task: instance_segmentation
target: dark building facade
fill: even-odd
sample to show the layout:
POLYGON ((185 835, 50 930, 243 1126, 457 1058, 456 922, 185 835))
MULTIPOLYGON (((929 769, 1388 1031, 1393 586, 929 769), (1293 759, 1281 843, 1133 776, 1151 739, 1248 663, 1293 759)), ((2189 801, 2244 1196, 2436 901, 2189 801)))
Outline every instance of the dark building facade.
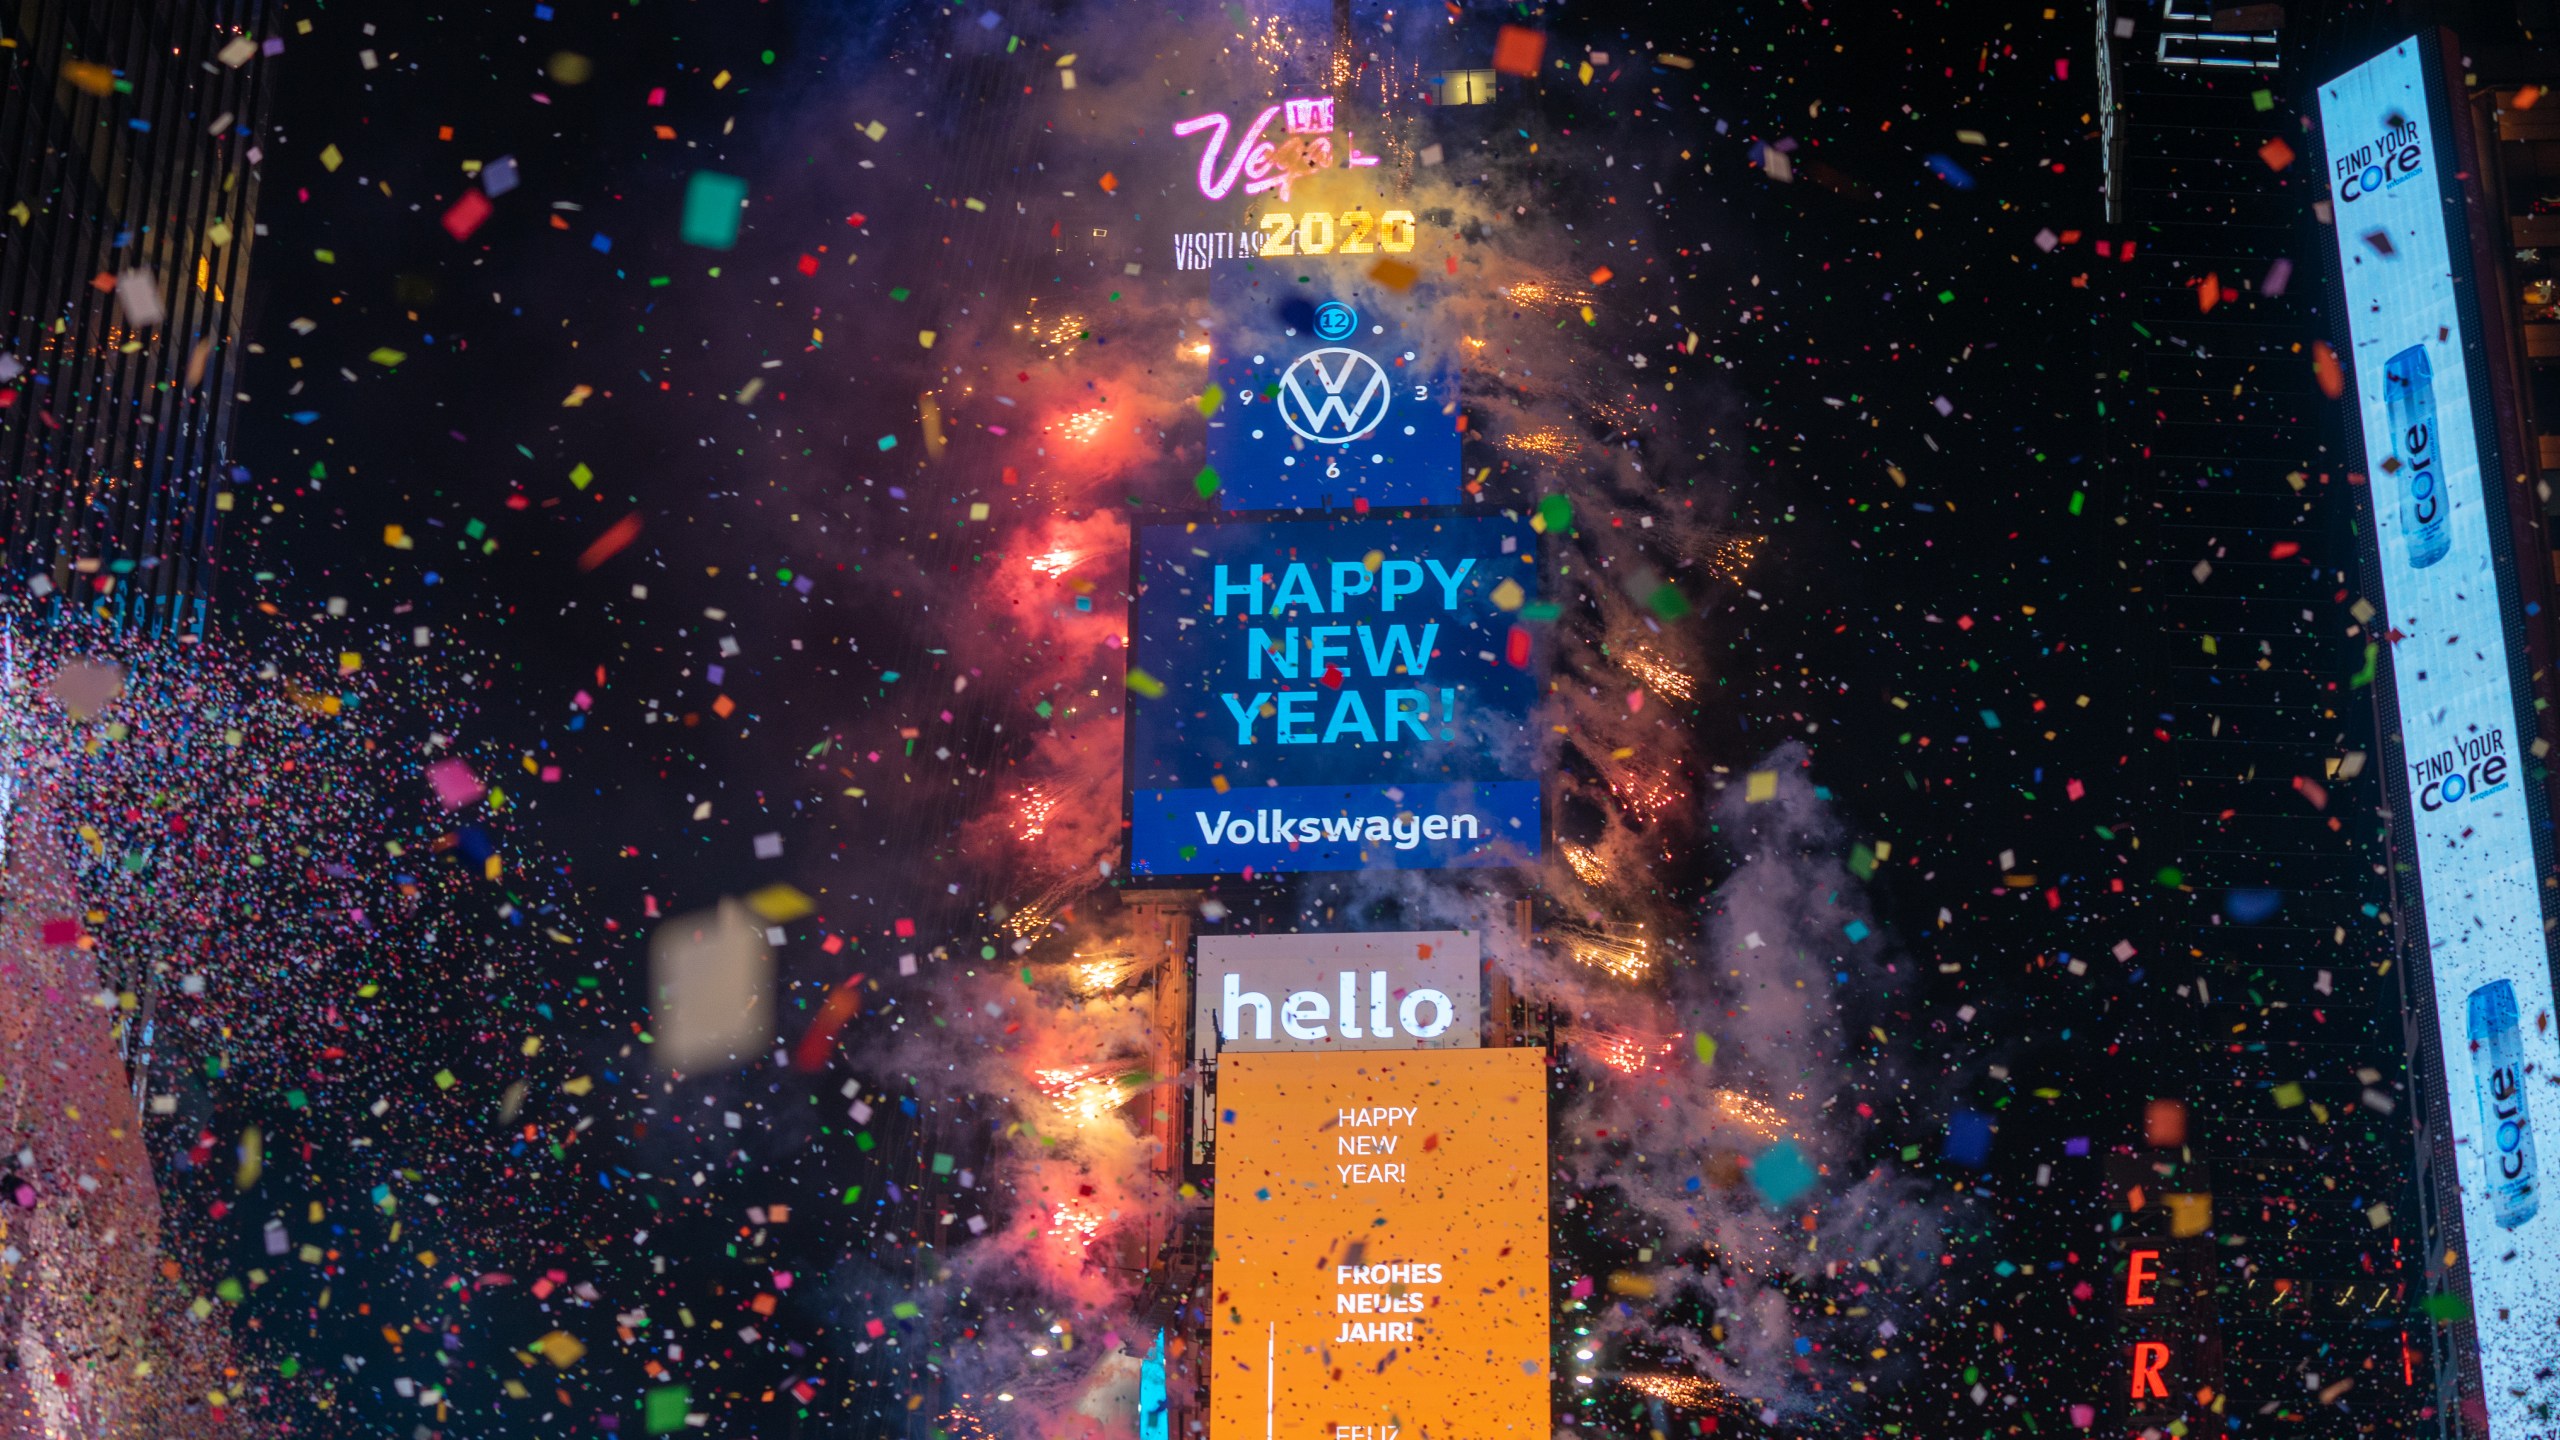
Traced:
POLYGON ((2374 703, 2371 618, 2358 560, 2364 498, 2339 439, 2353 417, 2325 393, 2315 345, 2334 329, 2323 282, 2328 260, 2308 95, 2327 57, 2351 48, 2362 19, 2169 2, 2094 6, 2102 206, 2078 245, 2090 295, 2092 442, 2085 509, 2106 527, 2124 684, 2100 700, 2126 717, 2119 762, 2135 822, 2112 837, 2127 879, 2090 908, 2103 918, 2086 963, 2115 966, 2123 984, 2100 1033, 2117 1038, 2105 1068, 2128 1086, 2090 1114, 2087 1137, 2060 1136, 2052 1184, 2095 1200, 2064 1227, 2105 1276, 2074 1308, 2102 1430, 2125 1435, 2301 1423, 2338 1436, 2417 1434, 2446 1413, 2431 1342, 2414 1321, 2429 1287, 2426 1210, 2415 1181, 2413 1056, 2407 1051, 2374 703))
POLYGON ((0 305, 0 545, 11 579, 61 612, 86 612, 125 627, 192 633, 205 625, 222 513, 230 507, 231 435, 258 190, 259 139, 282 46, 267 0, 28 0, 0 18, 0 305))

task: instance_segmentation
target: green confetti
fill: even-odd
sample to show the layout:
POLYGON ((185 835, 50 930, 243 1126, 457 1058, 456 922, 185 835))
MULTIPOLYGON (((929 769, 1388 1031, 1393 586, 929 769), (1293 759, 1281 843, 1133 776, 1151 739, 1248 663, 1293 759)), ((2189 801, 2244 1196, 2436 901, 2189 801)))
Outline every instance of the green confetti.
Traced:
POLYGON ((680 234, 683 243, 724 251, 733 248, 738 239, 747 192, 745 179, 707 170, 694 172, 687 185, 680 234))
POLYGON ((1147 699, 1160 699, 1167 693, 1164 684, 1144 670, 1133 666, 1127 672, 1125 682, 1129 690, 1147 699))
POLYGON ((690 1403, 689 1387, 676 1385, 655 1388, 647 1392, 643 1406, 644 1425, 650 1435, 664 1434, 684 1428, 690 1403))

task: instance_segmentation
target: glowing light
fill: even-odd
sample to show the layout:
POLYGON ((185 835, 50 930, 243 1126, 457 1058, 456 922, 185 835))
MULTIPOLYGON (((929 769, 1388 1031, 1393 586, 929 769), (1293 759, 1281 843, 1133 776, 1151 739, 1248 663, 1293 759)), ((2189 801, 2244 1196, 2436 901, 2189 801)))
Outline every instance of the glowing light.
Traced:
POLYGON ((1691 676, 1646 647, 1637 645, 1616 653, 1619 664, 1648 688, 1669 699, 1686 701, 1694 694, 1694 682, 1691 676))
POLYGON ((1053 578, 1062 574, 1084 558, 1085 553, 1065 548, 1056 548, 1032 557, 1029 563, 1034 573, 1053 578))
POLYGON ((1018 937, 1030 937, 1047 928, 1081 891, 1095 883, 1090 872, 1071 872, 1051 883, 1032 899, 1023 903, 1003 923, 1003 930, 1018 937))
POLYGON ((1136 968, 1135 957, 1128 954, 1087 955, 1079 953, 1067 964, 1071 988, 1080 995, 1101 994, 1117 988, 1136 968))
POLYGON ((1051 1217, 1050 1234, 1077 1254, 1085 1253, 1099 1236, 1102 1226, 1102 1217, 1073 1199, 1059 1202, 1051 1217))
POLYGON ((1088 1065, 1033 1071, 1033 1086, 1047 1096, 1069 1120, 1081 1127, 1102 1120, 1118 1109, 1127 1100, 1122 1088, 1125 1073, 1104 1066, 1088 1065))
POLYGON ((1057 799, 1034 787, 1025 792, 1018 803, 1018 837, 1026 843, 1040 839, 1046 832, 1046 821, 1057 805, 1057 799))
POLYGON ((1666 1060, 1677 1052, 1679 1038, 1586 1028, 1581 1031, 1585 1053, 1623 1073, 1634 1074, 1663 1069, 1666 1060))
POLYGON ((1704 563, 1711 572, 1730 582, 1738 583, 1743 579, 1764 537, 1738 536, 1723 540, 1707 556, 1704 563))
POLYGON ((1502 442, 1506 448, 1545 459, 1563 459, 1573 454, 1579 445, 1562 427, 1551 425, 1506 436, 1502 442))
POLYGON ((1642 822, 1649 823, 1659 818, 1681 796, 1681 790, 1668 775, 1631 775, 1621 778, 1613 778, 1610 783, 1611 790, 1628 812, 1642 822))
POLYGON ((1780 1138, 1790 1133, 1784 1114, 1767 1103, 1734 1091, 1719 1090, 1713 1093, 1718 1113, 1723 1118, 1769 1139, 1780 1138))
POLYGON ((1571 960, 1624 980, 1641 980, 1649 975, 1652 963, 1647 939, 1639 925, 1603 922, 1593 928, 1559 924, 1551 932, 1571 960))
POLYGON ((1594 850, 1566 841, 1561 847, 1568 865, 1585 884, 1593 886, 1605 885, 1610 880, 1610 871, 1605 861, 1594 850))
POLYGON ((1712 1381, 1700 1376, 1668 1373, 1627 1374, 1619 1378, 1630 1388, 1670 1406, 1692 1409, 1711 1408, 1722 1403, 1726 1393, 1712 1381))
POLYGON ((1538 279, 1530 279, 1516 282, 1502 289, 1503 296, 1513 304, 1529 308, 1550 309, 1582 305, 1592 299, 1588 292, 1538 279))
POLYGON ((1097 437, 1111 418, 1107 408, 1098 407, 1069 415, 1051 428, 1071 440, 1088 443, 1097 437))
POLYGON ((1042 348, 1070 353, 1090 333, 1082 316, 1065 312, 1044 324, 1035 318, 1027 323, 1017 322, 1015 330, 1028 330, 1032 342, 1042 348))

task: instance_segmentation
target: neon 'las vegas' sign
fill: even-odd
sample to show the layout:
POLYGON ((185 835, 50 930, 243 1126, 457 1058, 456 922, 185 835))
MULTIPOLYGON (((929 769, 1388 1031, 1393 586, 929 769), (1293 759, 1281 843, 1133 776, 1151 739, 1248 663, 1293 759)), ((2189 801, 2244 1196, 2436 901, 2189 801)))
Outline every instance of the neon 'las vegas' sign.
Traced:
POLYGON ((1227 147, 1233 125, 1226 113, 1208 113, 1177 122, 1172 131, 1178 138, 1206 133, 1198 174, 1200 190, 1209 199, 1224 199, 1242 179, 1245 195, 1275 191, 1287 201, 1293 180, 1340 163, 1353 167, 1377 166, 1378 157, 1360 152, 1347 131, 1343 135, 1344 160, 1337 161, 1334 140, 1334 101, 1327 97, 1291 98, 1263 109, 1244 130, 1231 151, 1227 147), (1284 120, 1284 138, 1275 142, 1263 138, 1274 119, 1284 120))

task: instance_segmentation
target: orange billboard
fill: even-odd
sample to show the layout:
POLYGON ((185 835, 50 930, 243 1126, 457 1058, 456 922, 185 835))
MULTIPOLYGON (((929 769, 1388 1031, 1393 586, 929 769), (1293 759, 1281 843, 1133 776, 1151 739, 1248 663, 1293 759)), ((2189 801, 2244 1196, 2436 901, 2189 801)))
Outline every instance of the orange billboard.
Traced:
POLYGON ((1546 1054, 1542 1049, 1228 1053, 1218 1064, 1211 1440, 1545 1440, 1550 1433, 1546 1054))

